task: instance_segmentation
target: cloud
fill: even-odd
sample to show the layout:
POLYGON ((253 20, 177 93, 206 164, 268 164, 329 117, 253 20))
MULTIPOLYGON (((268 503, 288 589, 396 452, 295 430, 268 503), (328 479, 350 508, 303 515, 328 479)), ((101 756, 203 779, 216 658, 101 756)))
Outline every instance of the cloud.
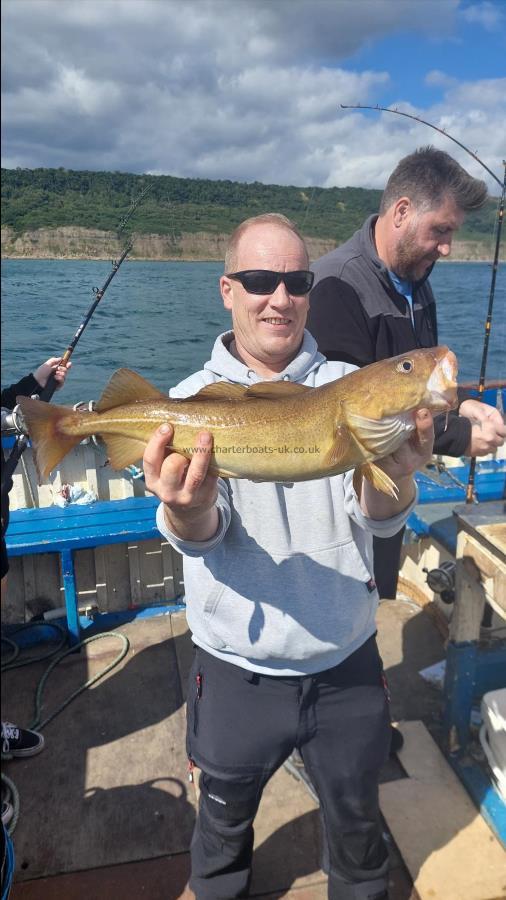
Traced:
POLYGON ((458 79, 449 76, 440 70, 430 70, 425 77, 425 83, 428 85, 446 88, 450 88, 458 84, 458 79))
POLYGON ((462 10, 461 15, 464 21, 472 25, 480 25, 488 31, 493 31, 504 26, 504 15, 499 6, 485 0, 485 2, 470 5, 462 10))
MULTIPOLYGON (((3 0, 3 166, 62 166, 79 169, 105 169, 303 185, 382 187, 399 158, 423 143, 437 142, 438 136, 417 125, 388 114, 343 111, 340 104, 391 102, 392 79, 384 66, 349 65, 349 58, 358 53, 365 58, 373 42, 414 31, 436 41, 453 36, 461 6, 459 0, 438 0, 438 16, 428 16, 426 0, 268 0, 55 0, 3 0)), ((501 166, 500 134, 504 132, 504 80, 484 79, 465 84, 430 64, 424 80, 439 100, 426 107, 409 107, 401 94, 396 103, 437 124, 448 120, 457 139, 483 146, 483 135, 487 133, 487 153, 494 166, 501 166)))

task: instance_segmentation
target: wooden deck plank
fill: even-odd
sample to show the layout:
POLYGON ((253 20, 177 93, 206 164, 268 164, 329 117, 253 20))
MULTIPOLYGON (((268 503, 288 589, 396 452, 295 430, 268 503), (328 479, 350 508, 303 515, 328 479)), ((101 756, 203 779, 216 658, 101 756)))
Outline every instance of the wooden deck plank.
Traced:
POLYGON ((506 897, 506 853, 479 813, 422 722, 415 721, 399 723, 406 742, 398 756, 409 778, 380 785, 380 799, 382 811, 409 871, 421 900, 494 900, 506 897))

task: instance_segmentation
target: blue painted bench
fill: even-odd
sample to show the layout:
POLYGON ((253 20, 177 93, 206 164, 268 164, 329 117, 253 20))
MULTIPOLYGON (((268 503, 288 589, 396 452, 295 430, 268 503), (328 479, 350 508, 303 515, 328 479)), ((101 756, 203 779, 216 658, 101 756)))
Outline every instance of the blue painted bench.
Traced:
POLYGON ((9 557, 55 552, 60 553, 67 622, 71 644, 79 643, 81 637, 74 563, 74 551, 83 549, 114 544, 146 540, 160 537, 155 520, 156 508, 159 502, 156 497, 147 496, 108 501, 98 501, 86 506, 72 505, 65 508, 54 506, 43 508, 17 509, 12 511, 6 538, 7 549, 9 557))
POLYGON ((453 557, 456 553, 457 533, 457 520, 453 513, 455 502, 445 503, 437 503, 418 505, 408 518, 405 539, 406 543, 426 537, 433 536, 453 557))
MULTIPOLYGON (((469 462, 461 466, 453 467, 450 472, 443 470, 440 474, 434 470, 433 478, 430 472, 415 473, 419 491, 419 499, 416 507, 407 522, 406 543, 413 539, 431 536, 444 546, 451 555, 455 555, 457 538, 457 520, 453 513, 456 503, 465 503, 466 489, 469 473, 469 462)), ((506 495, 506 460, 501 459, 478 462, 476 467, 475 492, 480 504, 503 499, 506 495)))

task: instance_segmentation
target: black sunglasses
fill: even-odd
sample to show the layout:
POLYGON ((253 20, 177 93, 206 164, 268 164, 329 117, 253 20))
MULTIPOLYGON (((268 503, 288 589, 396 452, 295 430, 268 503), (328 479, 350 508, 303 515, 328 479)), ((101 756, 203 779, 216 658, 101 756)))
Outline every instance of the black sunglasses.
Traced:
POLYGON ((284 283, 288 293, 293 296, 302 296, 309 292, 313 284, 314 278, 314 272, 303 270, 287 272, 280 272, 258 269, 260 270, 249 270, 233 273, 228 273, 226 277, 240 281, 244 289, 251 294, 265 295, 274 293, 280 283, 284 283))

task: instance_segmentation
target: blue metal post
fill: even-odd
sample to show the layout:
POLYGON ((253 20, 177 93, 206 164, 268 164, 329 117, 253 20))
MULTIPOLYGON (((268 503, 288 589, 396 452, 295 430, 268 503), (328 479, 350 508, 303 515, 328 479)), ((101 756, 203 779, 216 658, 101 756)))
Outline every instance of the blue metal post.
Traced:
POLYGON ((489 776, 477 764, 470 761, 462 761, 455 755, 449 755, 448 760, 452 767, 465 786, 481 813, 500 841, 506 848, 506 803, 490 780, 489 776))
POLYGON ((78 602, 73 555, 73 551, 69 550, 61 550, 61 561, 66 610, 70 644, 71 646, 79 643, 81 639, 80 632, 80 626, 78 608, 78 602))
POLYGON ((469 738, 469 729, 476 673, 477 642, 471 642, 455 643, 450 641, 447 650, 444 690, 444 705, 443 722, 444 738, 447 749, 452 753, 465 751, 469 738))

